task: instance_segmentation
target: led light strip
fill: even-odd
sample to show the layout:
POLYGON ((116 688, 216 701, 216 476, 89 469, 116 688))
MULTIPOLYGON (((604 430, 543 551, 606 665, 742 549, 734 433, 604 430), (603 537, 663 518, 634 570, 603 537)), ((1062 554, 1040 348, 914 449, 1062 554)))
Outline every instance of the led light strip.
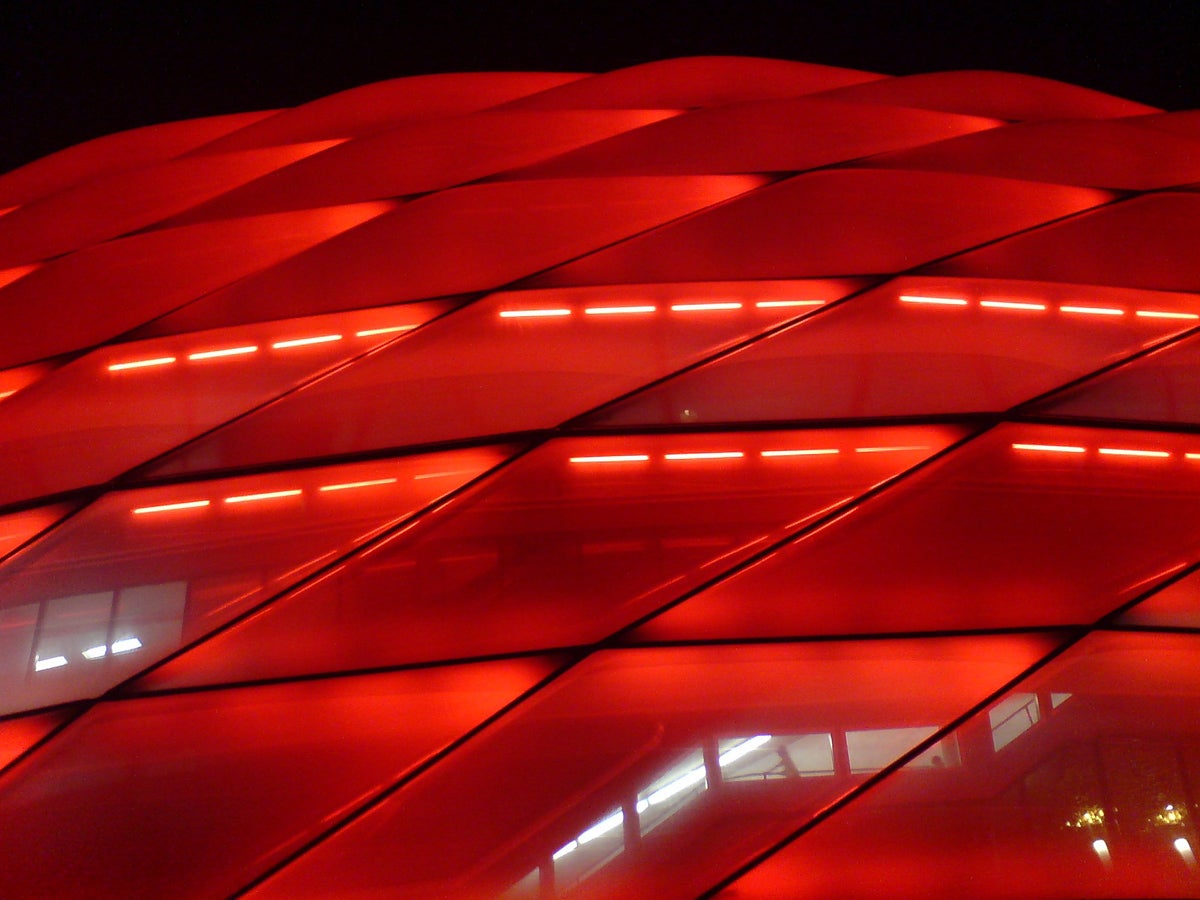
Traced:
MULTIPOLYGON (((1047 312, 1049 308, 1048 304, 1031 301, 999 300, 986 299, 978 301, 978 306, 982 309, 1039 312, 1047 312)), ((1108 317, 1123 317, 1127 311, 1121 308, 1070 304, 1061 304, 1056 308, 1060 312, 1068 314, 1108 317)), ((901 303, 948 306, 962 308, 971 305, 967 299, 959 297, 940 297, 920 295, 900 295, 898 299, 901 303)), ((1152 319, 1191 320, 1200 320, 1200 313, 1161 310, 1139 309, 1134 312, 1136 317, 1152 319)))
MULTIPOLYGON (((1101 456, 1158 459, 1171 459, 1176 455, 1169 451, 1153 449, 1133 448, 1098 447, 1095 451, 1101 456)), ((1012 443, 1011 447, 1015 450, 1029 452, 1052 453, 1082 455, 1088 451, 1084 446, 1034 443, 1012 443)), ((1184 453, 1183 457, 1190 460, 1200 460, 1200 453, 1184 453)))

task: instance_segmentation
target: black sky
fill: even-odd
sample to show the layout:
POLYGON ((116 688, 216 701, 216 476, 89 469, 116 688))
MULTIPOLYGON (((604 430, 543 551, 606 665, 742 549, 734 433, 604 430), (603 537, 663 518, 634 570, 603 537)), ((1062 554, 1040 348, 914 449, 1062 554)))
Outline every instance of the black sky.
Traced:
POLYGON ((403 75, 478 70, 602 71, 653 59, 696 54, 741 54, 795 59, 898 74, 961 68, 993 68, 1057 78, 1170 109, 1200 107, 1200 3, 1195 0, 1046 0, 1038 4, 933 0, 926 2, 791 2, 694 0, 611 4, 451 2, 276 2, 136 5, 132 3, 7 0, 0 14, 0 172, 84 139, 127 128, 188 117, 293 105, 355 85, 403 75))

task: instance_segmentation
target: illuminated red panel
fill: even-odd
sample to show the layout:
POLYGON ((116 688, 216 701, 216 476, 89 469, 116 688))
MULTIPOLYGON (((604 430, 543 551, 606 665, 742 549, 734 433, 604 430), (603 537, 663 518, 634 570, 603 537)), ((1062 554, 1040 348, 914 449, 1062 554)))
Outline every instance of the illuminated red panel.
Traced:
POLYGON ((67 713, 61 710, 56 710, 0 720, 0 772, 66 720, 67 713))
POLYGON ((530 659, 180 695, 98 705, 4 778, 0 795, 0 817, 21 825, 0 847, 0 890, 5 896, 68 895, 85 888, 90 896, 225 897, 353 808, 496 712, 554 670, 550 660, 530 659))
MULTIPOLYGON (((37 269, 39 264, 28 265, 5 269, 0 272, 0 288, 3 288, 24 277, 37 269)), ((13 210, 7 210, 0 213, 1 216, 13 210)))
POLYGON ((1071 118, 1115 118, 1160 112, 1156 108, 1082 87, 1036 76, 994 71, 967 70, 920 74, 886 79, 829 92, 828 96, 841 100, 930 109, 1009 120, 1033 120, 1071 118))
POLYGON ((1186 193, 1160 193, 1141 196, 1062 222, 1007 239, 936 266, 933 270, 939 274, 1004 278, 1009 277, 1155 289, 1189 291, 1200 287, 1200 259, 1195 252, 1195 225, 1200 216, 1200 196, 1186 193))
POLYGON ((1145 116, 1131 119, 1131 124, 1167 132, 1189 138, 1200 138, 1200 110, 1186 110, 1145 116))
POLYGON ((1091 623, 1200 556, 1200 522, 1192 513, 1200 496, 1200 465, 1183 457, 1194 438, 1159 433, 1005 424, 792 544, 652 620, 637 633, 646 640, 774 635, 877 633, 1091 623))
POLYGON ((1110 200, 1111 195, 1098 191, 975 176, 922 172, 844 169, 817 172, 794 177, 702 214, 630 240, 543 275, 534 282, 540 286, 625 282, 821 276, 899 271, 1110 200))
POLYGON ((53 505, 37 507, 0 516, 0 559, 27 542, 59 521, 75 508, 73 504, 62 503, 53 505))
MULTIPOLYGON (((109 340, 235 280, 268 266, 393 208, 393 202, 379 202, 247 218, 151 232, 77 251, 42 267, 0 290, 0 306, 7 326, 0 336, 0 366, 7 367, 72 351, 109 340)), ((195 325, 196 330, 232 324, 211 315, 195 325)), ((268 313, 258 318, 241 313, 241 321, 272 318, 268 313)), ((279 319, 299 314, 288 310, 279 319)))
POLYGON ((218 431, 162 463, 160 472, 181 472, 458 439, 551 427, 730 345, 813 310, 859 288, 863 282, 841 281, 619 286, 596 289, 513 292, 493 295, 453 313, 379 354, 335 374, 218 431), (392 414, 380 417, 378 403, 381 394, 398 399, 392 414))
POLYGON ((690 424, 1001 411, 1118 360, 1172 334, 1200 324, 1200 297, 1023 282, 901 278, 701 367, 686 372, 587 419, 588 425, 690 424))
POLYGON ((317 373, 397 338, 451 307, 446 303, 423 303, 256 324, 107 346, 84 356, 3 400, 4 429, 0 434, 0 466, 8 476, 0 482, 0 505, 104 482, 277 396, 317 373))
POLYGON ((143 228, 264 174, 333 145, 329 141, 278 147, 236 154, 178 159, 145 168, 98 177, 26 205, 0 218, 0 267, 26 263, 68 252, 143 228))
POLYGON ((0 567, 0 613, 8 646, 0 676, 0 713, 29 709, 99 694, 260 601, 287 588, 382 531, 502 461, 510 450, 484 448, 110 493, 0 567))
MULTIPOLYGON (((1058 417, 1095 418, 1115 421, 1159 422, 1167 425, 1200 424, 1200 340, 1190 337, 1089 380, 1038 405, 1035 412, 1058 417)), ((1200 466, 1200 441, 1198 439, 1194 458, 1200 466)), ((1200 325, 1200 316, 1195 320, 1181 322, 1193 327, 1200 325)))
POLYGON ((1119 621, 1128 624, 1151 627, 1200 628, 1200 574, 1192 572, 1162 589, 1134 606, 1120 616, 1119 621))
MULTIPOLYGON (((184 214, 178 221, 194 221, 286 209, 313 207, 440 190, 545 158, 677 114, 672 111, 644 110, 586 111, 491 112, 419 122, 346 143, 265 176, 184 214)), ((720 171, 708 168, 702 175, 720 171)))
POLYGON ((873 166, 982 174, 1029 180, 1129 190, 1150 190, 1200 180, 1200 142, 1120 121, 1076 120, 1041 122, 999 128, 985 134, 968 135, 870 160, 873 166))
POLYGON ((926 111, 802 98, 741 103, 696 110, 556 157, 503 177, 541 177, 798 171, 998 126, 995 120, 951 115, 926 111))
MULTIPOLYGON (((573 896, 691 898, 819 810, 1013 677, 1053 646, 1041 637, 1014 637, 609 651, 592 657, 266 883, 253 896, 307 897, 334 894, 423 896, 539 896, 539 880, 573 896)), ((956 749, 947 744, 933 754, 953 766, 956 749)))
POLYGON ((708 56, 655 61, 593 76, 509 103, 510 108, 551 109, 626 108, 690 108, 770 98, 792 97, 843 86, 878 80, 885 76, 856 70, 793 61, 727 56, 708 56))
POLYGON ((354 88, 317 99, 297 107, 280 111, 268 118, 214 141, 202 149, 202 153, 227 152, 311 141, 359 137, 408 122, 470 113, 555 87, 585 77, 580 74, 524 72, 475 72, 471 73, 451 73, 393 79, 354 88))
POLYGON ((215 116, 153 125, 104 136, 65 149, 34 161, 11 172, 0 174, 0 208, 24 204, 93 178, 163 162, 227 133, 240 129, 272 113, 266 111, 215 116))
POLYGON ((209 327, 214 319, 229 324, 265 318, 279 318, 492 289, 662 223, 760 186, 766 180, 757 176, 714 176, 706 177, 584 179, 474 185, 429 195, 217 293, 162 322, 163 333, 209 327))
POLYGON ((953 737, 961 753, 960 767, 936 767, 909 764, 733 883, 722 898, 831 897, 1195 897, 1200 890, 1195 783, 1200 774, 1200 734, 1196 712, 1200 699, 1200 640, 1196 636, 1097 633, 1087 638, 959 729, 953 737))
POLYGON ((575 645, 600 639, 903 470, 963 436, 957 429, 925 427, 559 440, 539 448, 429 520, 404 531, 293 596, 277 602, 235 628, 211 639, 142 681, 150 689, 575 645), (894 452, 858 453, 858 446, 905 446, 894 452))

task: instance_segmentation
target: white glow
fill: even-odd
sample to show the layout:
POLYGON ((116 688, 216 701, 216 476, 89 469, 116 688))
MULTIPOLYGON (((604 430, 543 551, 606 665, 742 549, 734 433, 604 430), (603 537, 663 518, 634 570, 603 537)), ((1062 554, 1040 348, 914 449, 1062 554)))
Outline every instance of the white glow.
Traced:
POLYGON ((584 310, 585 314, 593 315, 642 314, 656 312, 658 307, 651 305, 641 305, 639 306, 590 307, 584 310))
POLYGON ((855 448, 855 452, 860 453, 898 452, 903 451, 921 451, 929 449, 925 446, 911 445, 905 446, 893 446, 861 447, 855 448))
POLYGON ((109 371, 117 371, 165 365, 176 362, 176 357, 168 356, 111 364, 107 367, 109 371))
POLYGON ((396 483, 398 479, 394 477, 388 478, 321 486, 318 490, 323 492, 344 490, 391 484, 396 483))
POLYGON ((772 734, 762 734, 749 739, 720 755, 718 761, 719 765, 722 769, 752 752, 771 740, 772 734))
POLYGON ((901 302, 919 304, 958 306, 967 306, 967 300, 960 298, 946 298, 910 295, 901 295, 899 298, 901 302))
POLYGON ((1194 861, 1193 851, 1189 841, 1185 838, 1180 838, 1174 839, 1173 846, 1178 852, 1186 858, 1191 857, 1192 861, 1194 861))
POLYGON ((979 302, 981 307, 988 308, 1015 310, 1040 311, 1045 311, 1047 307, 1043 304, 1038 303, 1007 301, 985 300, 979 302))
POLYGON ((775 308, 798 307, 811 307, 824 305, 824 301, 818 300, 776 300, 772 301, 759 301, 754 304, 758 308, 775 308))
POLYGON ((598 838, 620 826, 624 821, 623 811, 619 810, 589 828, 579 835, 577 839, 578 845, 586 844, 598 838))
POLYGON ((103 644, 91 647, 82 651, 82 656, 87 659, 92 660, 102 658, 107 655, 108 649, 107 645, 103 644))
POLYGON ((1095 307, 1086 307, 1067 305, 1063 305, 1059 307, 1061 312, 1068 313, 1095 315, 1120 316, 1124 314, 1123 310, 1115 308, 1095 307))
POLYGON ((672 797, 704 780, 706 776, 704 766, 695 768, 656 791, 646 799, 650 807, 664 802, 672 797))
POLYGON ((193 361, 248 354, 256 352, 259 348, 255 345, 242 346, 225 349, 200 352, 189 354, 188 359, 193 361))
POLYGON ((554 317, 568 316, 572 313, 570 309, 555 308, 553 309, 535 309, 513 310, 504 310, 499 313, 500 318, 521 318, 554 317))
POLYGON ((237 503, 252 502, 280 498, 296 496, 303 492, 299 489, 277 491, 228 497, 223 502, 232 504, 237 503))
POLYGON ((707 303, 695 303, 675 304, 671 306, 671 310, 680 312, 697 311, 732 310, 742 308, 743 304, 739 302, 709 302, 707 303))
POLYGON ((133 651, 142 648, 142 642, 136 637, 130 637, 113 642, 112 647, 112 653, 117 654, 133 651))
POLYGON ((1152 310, 1137 310, 1135 314, 1139 317, 1150 318, 1193 320, 1200 319, 1200 314, 1194 313, 1162 311, 1152 310))
POLYGON ((324 343, 333 342, 341 340, 343 336, 340 334, 332 334, 288 340, 272 343, 272 349, 282 349, 324 343))
POLYGON ((42 659, 39 658, 35 660, 35 671, 43 671, 68 665, 66 657, 61 655, 42 659))
POLYGON ((4 399, 16 393, 16 389, 0 392, 0 399, 4 399))
POLYGON ((559 849, 553 854, 552 859, 556 861, 577 849, 579 845, 577 841, 572 840, 559 849))
POLYGON ((1104 839, 1097 839, 1092 842, 1092 848, 1102 860, 1106 862, 1110 861, 1110 855, 1107 843, 1104 839))
POLYGON ((744 453, 740 451, 715 451, 709 452, 669 453, 664 455, 666 460, 695 460, 718 459, 740 458, 744 457, 744 453))
POLYGON ((1085 453, 1085 448, 1078 446, 1024 443, 1013 443, 1012 448, 1018 450, 1040 452, 1071 453, 1085 453))
POLYGON ((394 326, 363 330, 355 333, 355 336, 360 338, 402 332, 415 329, 418 325, 402 325, 400 326, 394 326))
POLYGON ((572 463, 607 463, 645 461, 649 461, 649 456, 644 454, 630 454, 626 455, 588 456, 571 457, 568 459, 572 463))
POLYGON ((137 508, 133 510, 133 514, 150 514, 177 510, 199 508, 210 506, 210 500, 195 500, 137 508))
POLYGON ((840 451, 836 448, 819 448, 815 449, 797 449, 775 450, 765 450, 761 452, 761 456, 765 458, 784 457, 811 456, 838 454, 840 451))
POLYGON ((1169 458, 1171 453, 1164 451, 1120 448, 1099 448, 1098 452, 1102 455, 1117 456, 1161 458, 1169 458))
POLYGON ((1185 458, 1191 460, 1200 460, 1200 452, 1189 452, 1185 454, 1185 458))

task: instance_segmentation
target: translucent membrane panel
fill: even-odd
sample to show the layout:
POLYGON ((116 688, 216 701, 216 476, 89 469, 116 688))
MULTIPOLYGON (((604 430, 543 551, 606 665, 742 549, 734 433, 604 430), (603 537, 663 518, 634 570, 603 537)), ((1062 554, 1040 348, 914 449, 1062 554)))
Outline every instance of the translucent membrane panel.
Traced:
POLYGON ((813 310, 856 289, 861 283, 845 281, 617 286, 600 289, 519 292, 493 295, 455 312, 381 353, 317 383, 214 434, 165 462, 161 470, 172 472, 457 439, 551 427, 731 345, 813 310), (379 416, 381 397, 391 403, 389 416, 379 416))
POLYGON ((227 152, 302 142, 364 136, 406 122, 465 114, 546 90, 585 77, 579 74, 524 72, 477 72, 442 74, 391 79, 342 91, 278 113, 212 142, 199 153, 227 152))
POLYGON ((215 294, 159 324, 160 333, 209 327, 214 318, 226 324, 346 309, 492 289, 762 185, 766 180, 756 176, 713 176, 707 177, 584 179, 474 185, 422 197, 377 220, 215 294))
POLYGON ((1027 278, 1113 286, 1125 286, 1164 290, 1193 291, 1200 287, 1200 260, 1194 252, 1200 209, 1200 196, 1186 193, 1162 193, 1134 198, 1072 219, 1019 235, 938 265, 935 270, 938 274, 1008 278, 1027 278))
POLYGON ((539 448, 451 506, 399 534, 298 593, 281 600, 147 677, 143 684, 157 688, 574 645, 595 641, 724 571, 733 564, 927 457, 962 434, 952 428, 909 428, 558 440, 539 448), (892 447, 891 452, 856 452, 863 447, 892 447))
POLYGON ((99 704, 0 781, 0 816, 19 826, 0 846, 0 889, 6 897, 68 895, 205 897, 226 896, 336 821, 339 817, 490 716, 553 671, 550 661, 534 659, 99 704))
POLYGON ((1132 124, 1189 138, 1200 139, 1200 111, 1194 110, 1183 111, 1143 116, 1130 120, 1132 124))
POLYGON ((727 56, 711 56, 655 61, 593 76, 510 103, 511 107, 547 109, 616 108, 688 108, 770 98, 791 97, 879 79, 884 76, 856 70, 791 61, 727 56))
POLYGON ((0 772, 36 744, 64 721, 67 715, 63 710, 52 711, 8 718, 0 720, 0 772))
POLYGON ((798 277, 897 272, 1108 201, 1111 195, 1098 191, 976 176, 937 173, 847 169, 815 172, 791 178, 709 211, 601 251, 539 277, 538 286, 702 279, 798 277))
MULTIPOLYGON (((111 339, 190 302, 203 295, 394 208, 395 204, 379 202, 248 218, 151 232, 89 248, 53 261, 0 290, 0 311, 7 326, 0 338, 0 366, 6 367, 78 350, 111 339)), ((231 324, 217 316, 197 317, 192 331, 231 324)), ((257 317, 243 310, 237 321, 271 319, 269 313, 257 317)), ((298 315, 296 310, 283 310, 278 319, 298 315)))
POLYGON ((450 307, 444 303, 426 303, 271 322, 107 346, 82 357, 14 394, 0 405, 4 426, 0 433, 0 467, 7 475, 0 483, 0 504, 104 482, 277 396, 321 371, 404 335, 450 307))
MULTIPOLYGON (((330 895, 430 897, 556 896, 692 898, 868 776, 850 768, 848 733, 895 734, 914 727, 923 734, 953 719, 1023 670, 1053 646, 1039 637, 995 638, 610 651, 592 657, 392 795, 388 800, 287 867, 251 896, 305 897, 330 895)), ((893 754, 911 750, 915 732, 890 743, 893 754)))
POLYGON ((346 143, 265 176, 184 214, 184 219, 197 220, 297 208, 313 207, 440 190, 533 162, 677 114, 673 111, 643 110, 485 112, 412 123, 346 143))
POLYGON ((1138 626, 1163 627, 1200 628, 1200 573, 1192 572, 1162 589, 1129 609, 1119 618, 1119 622, 1138 626))
POLYGON ((1146 128, 1121 120, 1075 120, 1020 124, 955 138, 873 159, 869 163, 878 166, 983 174, 1037 181, 1130 190, 1151 190, 1200 180, 1200 139, 1192 139, 1146 128))
POLYGON ((1200 461, 1185 458, 1195 439, 1179 435, 1010 424, 999 426, 838 518, 649 622, 638 633, 648 639, 896 632, 1091 623, 1200 556, 1200 524, 1192 513, 1200 496, 1200 461))
POLYGON ((1200 297, 1024 282, 901 278, 698 368, 686 372, 586 419, 586 425, 684 424, 1001 411, 1119 359, 1172 334, 1200 324, 1200 297))
POLYGON ((0 571, 0 614, 6 651, 0 658, 0 714, 96 696, 269 596, 281 591, 504 459, 505 450, 484 448, 413 457, 109 493, 44 539, 9 559, 0 571))
POLYGON ((1107 119, 1161 112, 1155 108, 1085 88, 1040 77, 1005 72, 968 70, 922 74, 887 79, 831 91, 829 96, 844 100, 931 109, 1011 120, 1029 120, 1090 118, 1107 119))
POLYGON ((313 142, 232 154, 181 159, 92 179, 23 206, 0 219, 0 267, 26 263, 72 251, 149 226, 232 188, 333 145, 329 142, 313 142))
POLYGON ((962 760, 957 766, 929 767, 914 763, 896 772, 733 883, 722 898, 811 897, 1181 897, 1200 893, 1195 785, 1200 775, 1200 664, 1200 641, 1194 636, 1101 633, 1090 636, 953 733, 962 760), (1016 720, 1025 728, 1008 742, 999 743, 999 734, 1014 731, 1016 720))
MULTIPOLYGON (((56 369, 55 363, 48 362, 29 365, 0 371, 0 401, 7 400, 25 389, 56 369)), ((3 409, 7 410, 12 409, 11 404, 3 409)))
POLYGON ((37 160, 0 176, 0 207, 21 205, 91 179, 163 162, 231 131, 235 131, 269 115, 269 112, 252 112, 193 119, 154 125, 108 135, 73 146, 37 160))
MULTIPOLYGON (((1166 425, 1200 425, 1200 339, 1190 337, 1133 361, 1050 398, 1035 407, 1035 413, 1059 417, 1162 423, 1166 425)), ((1200 316, 1180 323, 1192 326, 1200 325, 1200 316)))
POLYGON ((514 177, 538 177, 574 175, 691 174, 742 172, 795 171, 922 144, 999 125, 995 120, 951 115, 921 110, 800 98, 796 99, 755 101, 701 109, 593 144, 521 170, 514 177))
POLYGON ((74 505, 65 503, 33 508, 0 516, 0 560, 59 521, 74 509, 74 505))

